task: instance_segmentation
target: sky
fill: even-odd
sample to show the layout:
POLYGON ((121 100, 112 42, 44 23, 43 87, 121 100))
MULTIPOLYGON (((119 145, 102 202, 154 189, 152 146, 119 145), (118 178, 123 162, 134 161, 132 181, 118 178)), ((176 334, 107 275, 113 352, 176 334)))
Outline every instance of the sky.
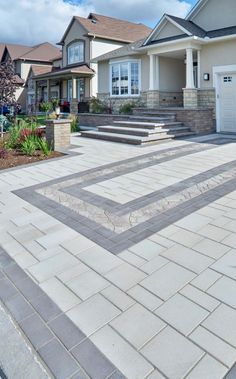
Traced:
POLYGON ((0 0, 1 17, 0 28, 0 43, 14 43, 32 46, 39 43, 47 41, 55 44, 60 40, 73 15, 85 17, 91 12, 102 14, 109 16, 128 20, 134 22, 142 22, 153 28, 165 12, 183 18, 198 0, 98 0, 8 0, 6 6, 6 0, 0 0))

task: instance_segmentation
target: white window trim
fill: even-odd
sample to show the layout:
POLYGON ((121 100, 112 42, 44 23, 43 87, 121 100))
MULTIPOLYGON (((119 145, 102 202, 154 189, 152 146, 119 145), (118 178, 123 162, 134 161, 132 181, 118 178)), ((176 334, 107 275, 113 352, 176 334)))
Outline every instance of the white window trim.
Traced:
POLYGON ((225 65, 223 66, 214 66, 213 69, 213 87, 215 88, 216 96, 216 130, 217 132, 221 132, 221 126, 220 119, 221 121, 220 108, 220 80, 223 75, 232 74, 232 73, 236 73, 236 65, 225 65))
MULTIPOLYGON (((123 60, 111 60, 109 63, 110 67, 109 72, 109 81, 110 97, 115 98, 127 98, 131 97, 136 98, 140 97, 141 89, 141 60, 139 59, 125 59, 123 60), (117 95, 113 95, 112 92, 112 65, 119 64, 119 65, 123 63, 131 63, 129 64, 128 73, 128 94, 122 95, 121 94, 117 95), (133 63, 138 63, 139 65, 139 94, 131 94, 131 74, 130 76, 131 71, 130 69, 131 65, 130 64, 133 63)), ((120 71, 120 66, 119 69, 120 71)), ((120 72, 119 75, 120 77, 120 72)))

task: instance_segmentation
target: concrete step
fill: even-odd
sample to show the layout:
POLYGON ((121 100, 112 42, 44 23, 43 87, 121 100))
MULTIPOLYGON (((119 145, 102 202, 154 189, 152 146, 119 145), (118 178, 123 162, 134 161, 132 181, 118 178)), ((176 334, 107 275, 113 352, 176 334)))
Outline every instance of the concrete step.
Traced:
POLYGON ((163 133, 169 134, 167 133, 174 134, 186 132, 188 132, 191 130, 187 127, 183 127, 183 126, 179 127, 175 127, 165 128, 158 127, 153 129, 143 128, 139 128, 119 126, 109 126, 105 125, 107 126, 99 126, 98 128, 99 132, 105 132, 123 134, 139 136, 149 136, 155 134, 165 134, 163 133))
POLYGON ((140 115, 133 115, 129 117, 130 120, 134 120, 148 122, 171 122, 175 121, 175 115, 174 117, 164 116, 158 116, 140 115))
POLYGON ((190 132, 185 132, 176 134, 178 135, 173 134, 161 133, 156 133, 149 136, 139 136, 127 135, 116 133, 105 132, 99 131, 84 131, 86 132, 81 132, 81 136, 83 137, 97 139, 105 140, 113 142, 117 142, 129 144, 138 145, 154 142, 159 142, 171 139, 178 137, 185 137, 194 135, 196 133, 190 132))
POLYGON ((157 127, 179 127, 184 126, 183 123, 179 122, 168 121, 162 122, 154 122, 136 121, 114 121, 113 124, 115 125, 131 127, 137 128, 141 128, 153 129, 157 127))

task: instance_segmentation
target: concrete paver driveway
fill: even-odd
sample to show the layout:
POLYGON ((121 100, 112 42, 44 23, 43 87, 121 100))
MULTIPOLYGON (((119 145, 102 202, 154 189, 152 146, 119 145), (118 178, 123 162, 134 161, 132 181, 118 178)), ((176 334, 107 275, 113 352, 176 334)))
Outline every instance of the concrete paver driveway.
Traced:
MULTIPOLYGON (((166 378, 173 379, 215 379, 236 377, 236 245, 236 140, 229 136, 211 135, 141 148, 72 137, 73 146, 69 155, 61 159, 1 172, 0 178, 0 297, 2 306, 14 317, 18 329, 29 341, 36 356, 48 370, 48 375, 61 379, 77 379, 82 378, 103 379, 107 378, 150 379, 166 378)), ((30 371, 27 378, 34 378, 30 371)))

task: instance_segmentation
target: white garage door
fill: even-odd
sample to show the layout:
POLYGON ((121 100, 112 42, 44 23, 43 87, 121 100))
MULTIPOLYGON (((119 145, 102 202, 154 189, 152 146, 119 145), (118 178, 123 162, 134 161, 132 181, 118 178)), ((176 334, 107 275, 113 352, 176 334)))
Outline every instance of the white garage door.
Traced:
POLYGON ((220 131, 227 132, 236 132, 236 74, 225 74, 219 76, 220 84, 219 89, 220 89, 219 93, 220 95, 219 99, 220 105, 220 115, 219 113, 220 121, 220 131))

